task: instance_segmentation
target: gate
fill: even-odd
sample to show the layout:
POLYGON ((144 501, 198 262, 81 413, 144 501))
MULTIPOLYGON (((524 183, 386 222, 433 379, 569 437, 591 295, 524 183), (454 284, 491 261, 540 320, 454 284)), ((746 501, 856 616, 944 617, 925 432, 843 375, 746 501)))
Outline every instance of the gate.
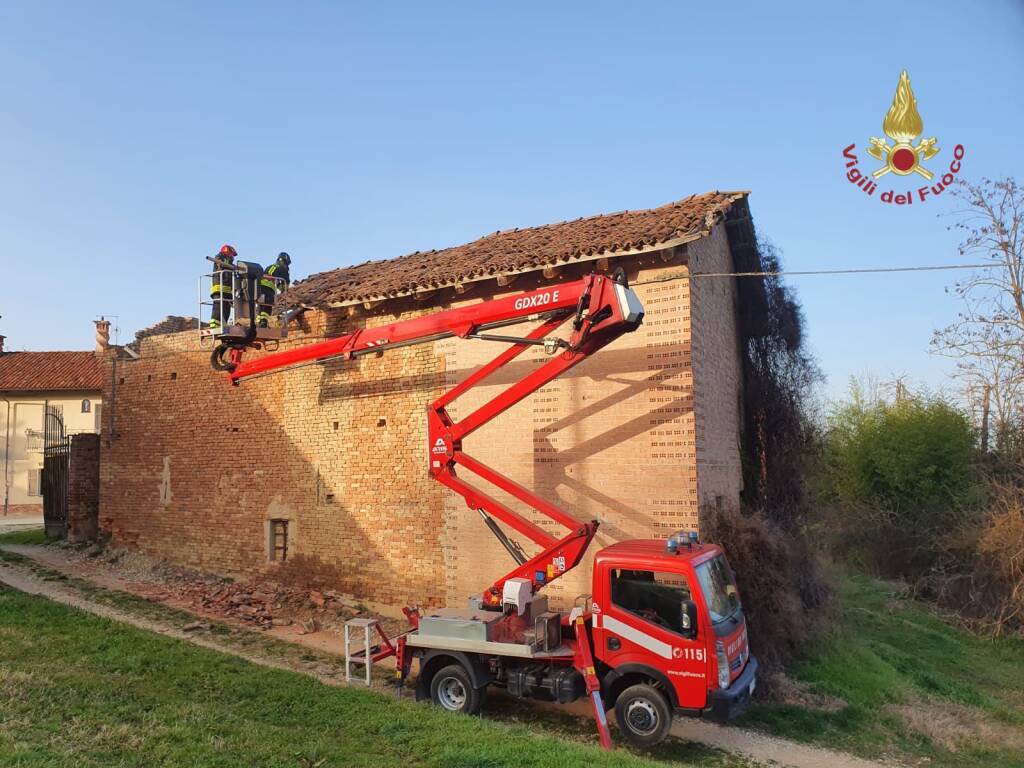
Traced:
POLYGON ((68 509, 70 457, 71 438, 66 434, 61 407, 47 404, 45 408, 44 425, 44 462, 41 479, 45 533, 49 538, 66 538, 68 509))

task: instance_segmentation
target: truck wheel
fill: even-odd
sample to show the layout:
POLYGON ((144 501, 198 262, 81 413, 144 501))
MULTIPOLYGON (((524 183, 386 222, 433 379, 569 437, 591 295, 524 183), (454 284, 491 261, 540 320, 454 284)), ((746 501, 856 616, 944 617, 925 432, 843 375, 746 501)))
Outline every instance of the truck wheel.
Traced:
POLYGON ((431 680, 430 689, 432 701, 439 706, 448 711, 466 714, 477 714, 482 707, 484 696, 484 689, 478 689, 474 687, 469 674, 461 664, 454 664, 445 667, 438 671, 431 680))
POLYGON ((636 746, 647 748, 656 745, 667 735, 672 722, 672 711, 664 694, 652 685, 646 684, 637 684, 626 689, 618 696, 615 706, 616 719, 619 727, 625 737, 636 746))

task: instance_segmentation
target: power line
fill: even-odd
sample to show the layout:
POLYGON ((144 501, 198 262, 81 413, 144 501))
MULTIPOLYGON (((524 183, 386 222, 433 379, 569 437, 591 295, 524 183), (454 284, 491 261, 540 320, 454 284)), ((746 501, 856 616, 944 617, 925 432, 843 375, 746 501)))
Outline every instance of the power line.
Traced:
POLYGON ((835 269, 829 270, 795 270, 747 272, 691 273, 689 278, 722 277, 750 277, 828 275, 910 272, 973 269, 1002 267, 1004 264, 992 263, 983 264, 966 264, 892 267, 835 269))

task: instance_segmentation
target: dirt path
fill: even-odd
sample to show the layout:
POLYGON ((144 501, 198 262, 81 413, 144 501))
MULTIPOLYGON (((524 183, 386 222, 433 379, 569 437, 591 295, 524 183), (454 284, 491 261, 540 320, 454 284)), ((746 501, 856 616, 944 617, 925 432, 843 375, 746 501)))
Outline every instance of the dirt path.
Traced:
POLYGON ((40 516, 10 516, 6 517, 0 516, 0 533, 4 533, 21 530, 27 530, 43 527, 43 518, 40 516))
MULTIPOLYGON (((770 763, 793 768, 896 768, 899 763, 881 763, 862 759, 849 754, 802 744, 731 725, 720 725, 710 721, 683 717, 675 720, 670 731, 671 735, 683 740, 702 744, 755 760, 760 763, 770 763)), ((583 701, 564 706, 539 702, 538 706, 550 707, 554 710, 576 714, 583 718, 590 718, 592 714, 588 703, 583 701)))
POLYGON ((0 562, 0 582, 27 594, 43 597, 91 614, 166 636, 186 641, 198 646, 233 655, 260 666, 287 671, 298 672, 314 677, 323 683, 336 686, 345 685, 343 675, 328 674, 315 670, 312 664, 298 665, 293 662, 281 661, 247 651, 192 632, 188 632, 167 623, 154 621, 117 608, 101 604, 82 596, 73 590, 41 578, 22 568, 0 562))
MULTIPOLYGON (((186 641, 198 646, 239 657, 259 666, 306 674, 331 687, 345 685, 344 675, 328 669, 322 663, 273 659, 203 635, 185 631, 168 623, 141 617, 130 612, 96 602, 82 595, 72 588, 39 577, 26 568, 0 561, 0 582, 25 593, 50 599, 86 612, 162 635, 186 641)), ((873 762, 832 750, 804 745, 740 728, 684 718, 676 721, 671 731, 672 735, 685 740, 704 744, 761 762, 796 768, 890 768, 898 764, 873 762)), ((56 570, 61 570, 58 559, 38 546, 2 545, 0 549, 34 559, 56 570)), ((589 718, 590 713, 585 701, 571 707, 567 710, 589 718)))
MULTIPOLYGON (((50 569, 106 589, 131 594, 162 605, 193 614, 200 618, 222 623, 235 628, 253 630, 255 625, 225 611, 225 604, 202 605, 196 603, 195 594, 191 594, 181 578, 169 580, 162 570, 160 561, 134 553, 129 564, 120 558, 109 560, 102 557, 91 557, 78 550, 66 547, 17 544, 4 544, 0 548, 27 558, 50 569)), ((274 608, 275 617, 286 617, 282 626, 276 622, 259 627, 262 634, 281 641, 337 655, 343 645, 341 621, 313 608, 298 611, 274 608), (303 629, 304 620, 316 617, 316 628, 309 633, 303 629)), ((377 618, 386 632, 393 634, 405 628, 406 622, 399 609, 371 605, 364 608, 377 618)))
POLYGON ((737 727, 720 725, 702 720, 676 720, 670 733, 680 738, 700 743, 757 760, 795 768, 893 768, 899 763, 881 763, 865 760, 848 754, 802 744, 737 727))

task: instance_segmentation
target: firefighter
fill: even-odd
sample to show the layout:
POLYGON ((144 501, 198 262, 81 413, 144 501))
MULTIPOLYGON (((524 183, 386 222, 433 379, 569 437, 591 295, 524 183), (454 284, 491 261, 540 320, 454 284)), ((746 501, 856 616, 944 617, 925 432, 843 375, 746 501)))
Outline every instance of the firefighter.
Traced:
MULTIPOLYGON (((233 301, 232 292, 232 274, 219 265, 214 273, 211 287, 212 315, 209 327, 215 329, 227 324, 231 314, 233 301)), ((233 264, 238 252, 230 245, 225 244, 220 250, 216 257, 220 261, 233 264)))
POLYGON ((264 272, 264 278, 259 281, 258 293, 259 311, 257 318, 257 326, 264 328, 269 325, 270 313, 277 295, 289 287, 290 277, 289 269, 291 261, 288 253, 280 252, 274 264, 270 265, 264 272), (268 278, 278 278, 279 282, 268 278))

